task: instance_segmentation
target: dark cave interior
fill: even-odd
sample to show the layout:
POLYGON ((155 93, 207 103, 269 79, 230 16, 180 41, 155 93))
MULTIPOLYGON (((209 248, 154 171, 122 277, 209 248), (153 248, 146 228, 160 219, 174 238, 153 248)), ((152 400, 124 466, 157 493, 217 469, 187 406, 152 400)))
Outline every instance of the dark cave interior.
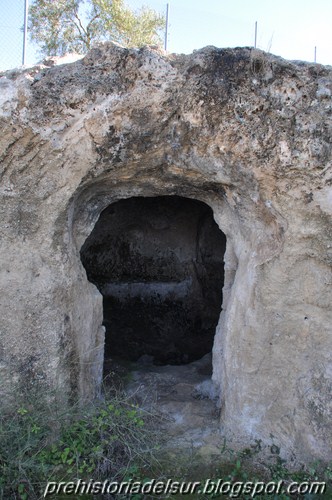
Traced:
POLYGON ((105 358, 113 356, 134 362, 145 355, 152 357, 154 364, 185 364, 201 358, 212 350, 214 336, 222 305, 222 290, 224 279, 224 255, 227 239, 214 220, 212 209, 202 201, 176 196, 159 196, 155 197, 134 197, 114 202, 102 212, 93 230, 81 249, 81 260, 86 270, 88 279, 97 286, 103 297, 104 324, 106 328, 105 343, 105 358))

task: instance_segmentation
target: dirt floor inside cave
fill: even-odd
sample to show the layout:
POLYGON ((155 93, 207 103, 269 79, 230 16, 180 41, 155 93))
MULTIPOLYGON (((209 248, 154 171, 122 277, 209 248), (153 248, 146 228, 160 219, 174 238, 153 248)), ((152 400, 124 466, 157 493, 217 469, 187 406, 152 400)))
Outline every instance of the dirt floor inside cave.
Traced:
POLYGON ((163 439, 163 448, 169 455, 183 453, 186 458, 201 462, 212 463, 220 455, 224 442, 220 431, 219 414, 216 391, 211 380, 212 365, 211 354, 207 354, 201 359, 185 365, 168 365, 158 366, 154 365, 152 356, 144 355, 136 362, 129 362, 121 360, 111 359, 105 361, 104 375, 107 387, 120 388, 143 409, 160 416, 160 434, 163 439))

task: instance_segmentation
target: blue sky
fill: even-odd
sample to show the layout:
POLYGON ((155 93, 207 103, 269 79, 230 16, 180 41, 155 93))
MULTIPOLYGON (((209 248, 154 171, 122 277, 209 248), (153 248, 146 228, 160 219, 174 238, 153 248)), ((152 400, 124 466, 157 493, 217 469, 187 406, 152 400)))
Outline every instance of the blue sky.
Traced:
MULTIPOLYGON (((214 45, 218 47, 252 46, 254 42, 254 28, 256 20, 258 25, 257 47, 288 59, 314 60, 314 48, 317 47, 317 62, 332 65, 332 0, 326 0, 231 0, 169 0, 170 10, 170 18, 168 48, 170 52, 188 53, 207 45, 214 45)), ((0 0, 0 70, 21 64, 22 38, 20 28, 23 23, 24 0, 0 0)), ((161 12, 165 12, 167 0, 127 0, 126 4, 135 9, 144 4, 161 12)), ((27 62, 30 66, 38 60, 35 48, 30 45, 27 52, 27 62)))

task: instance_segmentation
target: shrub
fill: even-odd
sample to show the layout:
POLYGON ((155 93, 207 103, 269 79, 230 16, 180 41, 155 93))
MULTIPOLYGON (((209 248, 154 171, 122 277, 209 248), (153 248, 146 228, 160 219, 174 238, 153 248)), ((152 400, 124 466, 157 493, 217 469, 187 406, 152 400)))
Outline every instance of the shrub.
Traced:
POLYGON ((150 467, 154 460, 154 452, 157 447, 153 422, 156 418, 138 408, 125 397, 118 395, 97 404, 81 407, 76 406, 62 413, 55 407, 42 408, 37 403, 18 405, 0 419, 0 498, 7 499, 34 500, 40 498, 48 481, 103 480, 120 481, 134 472, 138 476, 145 465, 150 467))

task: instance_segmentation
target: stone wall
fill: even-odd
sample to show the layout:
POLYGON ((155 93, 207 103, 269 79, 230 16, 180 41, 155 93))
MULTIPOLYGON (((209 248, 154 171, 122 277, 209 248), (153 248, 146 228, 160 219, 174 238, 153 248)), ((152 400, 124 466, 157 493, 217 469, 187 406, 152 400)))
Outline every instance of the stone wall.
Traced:
POLYGON ((213 348, 213 379, 220 392, 222 432, 244 444, 258 438, 268 443, 272 433, 283 454, 309 460, 316 458, 331 459, 332 374, 331 359, 332 346, 331 275, 332 252, 331 119, 332 69, 315 64, 289 62, 250 48, 225 50, 208 47, 189 55, 164 55, 153 49, 129 50, 105 43, 74 63, 6 72, 0 77, 1 163, 0 243, 1 247, 0 285, 1 338, 0 347, 1 403, 6 404, 22 390, 34 388, 46 396, 59 390, 65 399, 77 395, 83 400, 99 394, 103 360, 104 337, 102 297, 97 288, 89 282, 79 252, 103 210, 112 203, 125 198, 175 195, 202 201, 212 208, 215 221, 226 236, 224 299, 213 348))

